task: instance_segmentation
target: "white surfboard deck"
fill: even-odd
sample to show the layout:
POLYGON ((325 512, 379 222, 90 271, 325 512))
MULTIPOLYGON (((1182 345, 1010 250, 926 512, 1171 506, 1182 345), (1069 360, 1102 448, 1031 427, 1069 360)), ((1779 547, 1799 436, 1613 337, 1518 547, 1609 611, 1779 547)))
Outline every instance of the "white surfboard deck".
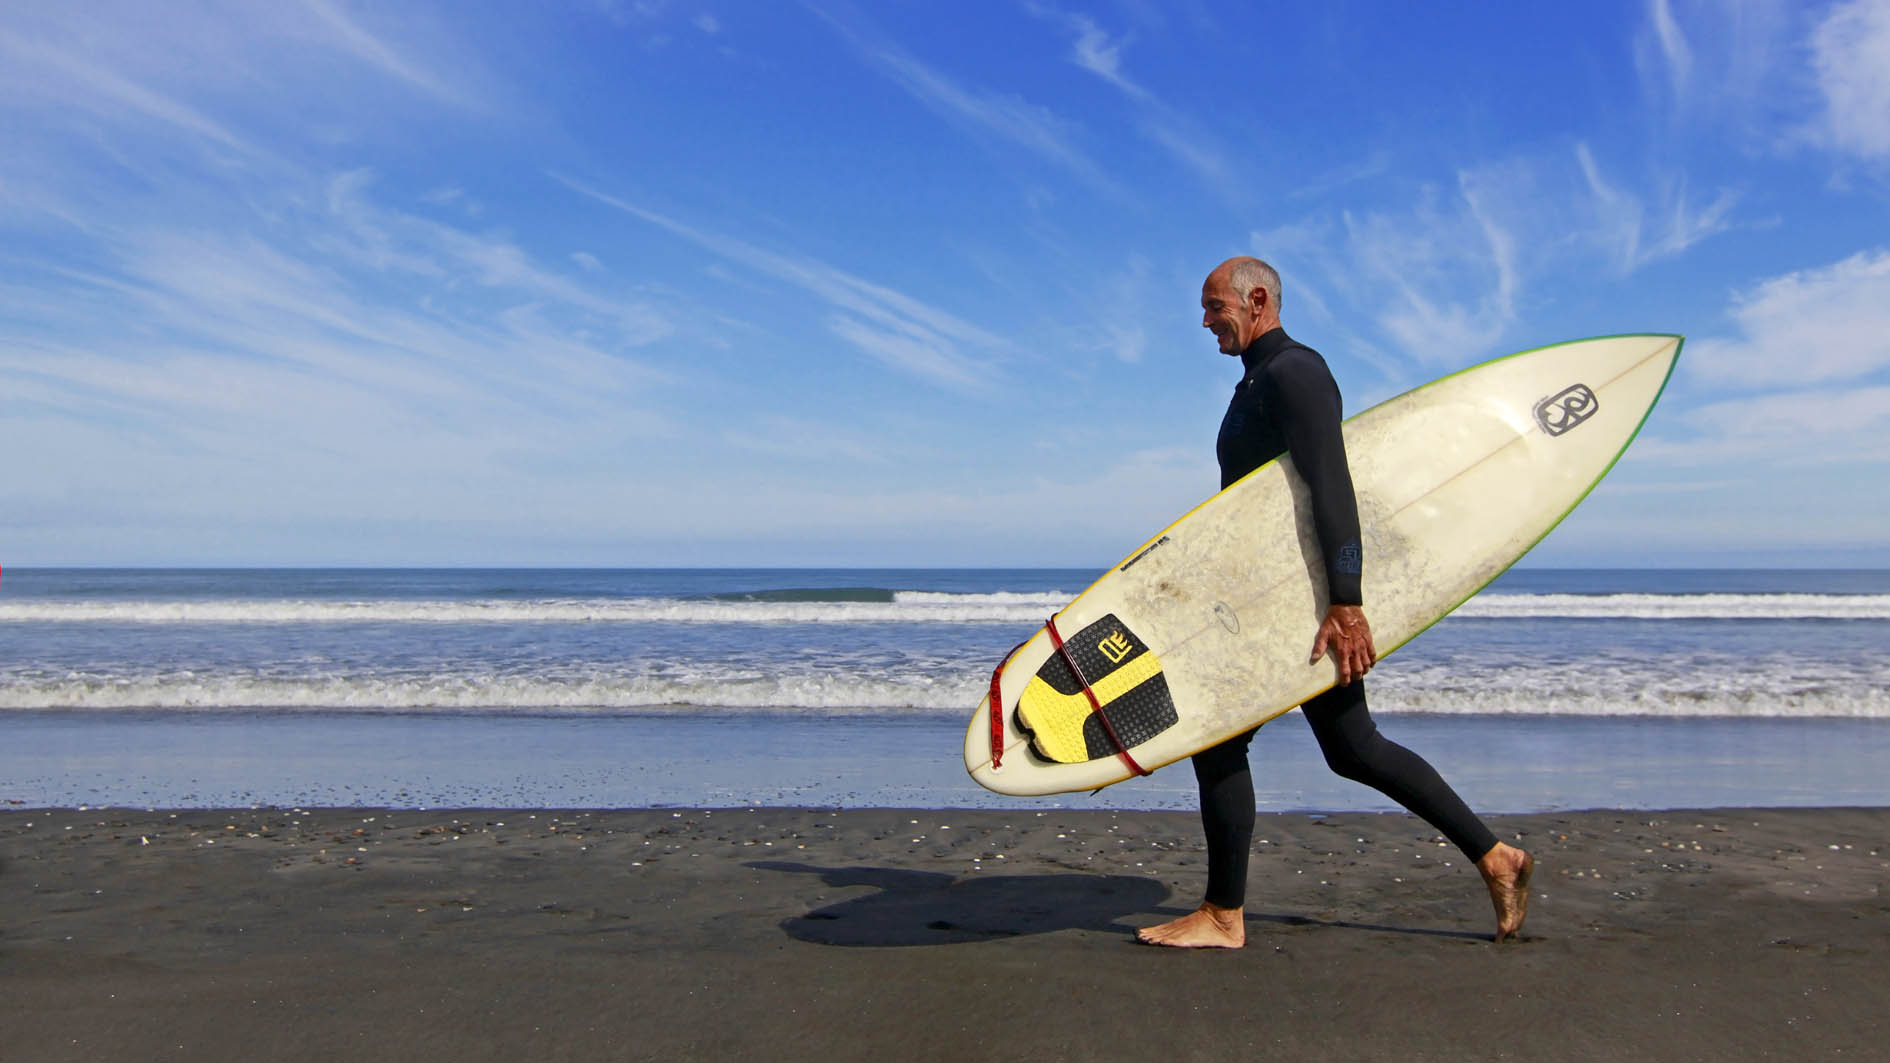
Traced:
MULTIPOLYGON (((1496 578, 1560 522, 1618 460, 1663 390, 1683 343, 1679 335, 1635 334, 1568 342, 1501 358, 1432 382, 1349 419, 1343 429, 1358 504, 1364 554, 1363 599, 1381 657, 1407 642, 1496 578)), ((1197 507, 1130 554, 1054 617, 1064 639, 1112 614, 1157 657, 1178 721, 1128 752, 1150 772, 1290 710, 1338 681, 1331 656, 1309 666, 1310 648, 1327 607, 1324 571, 1304 484, 1286 457, 1262 467, 1197 507)), ((1024 796, 1097 789, 1133 776, 1117 755, 1072 764, 1049 761, 1032 750, 1016 719, 1017 698, 1055 650, 1042 629, 1011 657, 1001 676, 1002 757, 994 769, 988 697, 972 718, 965 741, 966 770, 989 791, 1024 796)))

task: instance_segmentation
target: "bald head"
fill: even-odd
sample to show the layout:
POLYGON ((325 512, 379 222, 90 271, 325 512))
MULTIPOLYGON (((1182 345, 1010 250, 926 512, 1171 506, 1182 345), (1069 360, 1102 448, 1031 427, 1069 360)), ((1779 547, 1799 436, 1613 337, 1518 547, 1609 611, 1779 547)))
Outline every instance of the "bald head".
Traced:
POLYGON ((1279 325, 1280 282, 1277 270, 1258 258, 1243 256, 1228 259, 1210 273, 1203 285, 1201 303, 1204 312, 1203 326, 1213 331, 1223 354, 1238 355, 1257 338, 1279 325))

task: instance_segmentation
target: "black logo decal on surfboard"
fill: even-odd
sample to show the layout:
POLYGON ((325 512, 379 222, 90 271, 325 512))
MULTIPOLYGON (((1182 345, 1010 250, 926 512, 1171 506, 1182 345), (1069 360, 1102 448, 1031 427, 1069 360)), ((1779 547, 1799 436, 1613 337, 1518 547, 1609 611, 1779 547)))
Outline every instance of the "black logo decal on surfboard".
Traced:
POLYGON ((1573 429, 1593 416, 1598 410, 1598 399, 1592 390, 1584 384, 1576 383, 1534 405, 1534 419, 1550 437, 1559 436, 1573 429))
POLYGON ((1125 572, 1153 551, 1169 542, 1169 536, 1164 535, 1148 545, 1119 567, 1118 571, 1125 572))

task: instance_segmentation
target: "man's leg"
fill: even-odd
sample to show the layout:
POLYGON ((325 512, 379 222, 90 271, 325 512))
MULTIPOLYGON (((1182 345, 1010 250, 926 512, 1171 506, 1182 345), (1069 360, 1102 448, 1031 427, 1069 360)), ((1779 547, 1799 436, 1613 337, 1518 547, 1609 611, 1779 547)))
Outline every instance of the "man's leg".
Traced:
POLYGON ((1534 865, 1527 853, 1500 842, 1425 759, 1380 735, 1367 707, 1363 681, 1330 689, 1301 706, 1333 772, 1381 791, 1440 831, 1476 865, 1488 886, 1498 919, 1496 938, 1500 942, 1518 931, 1526 913, 1528 882, 1534 865))
POLYGON ((1146 943, 1182 947, 1239 947, 1245 943, 1244 897, 1255 816, 1255 801, 1247 751, 1254 732, 1250 730, 1192 757, 1200 794, 1201 814, 1209 861, 1208 886, 1203 904, 1195 912, 1174 921, 1138 931, 1138 938, 1146 943))

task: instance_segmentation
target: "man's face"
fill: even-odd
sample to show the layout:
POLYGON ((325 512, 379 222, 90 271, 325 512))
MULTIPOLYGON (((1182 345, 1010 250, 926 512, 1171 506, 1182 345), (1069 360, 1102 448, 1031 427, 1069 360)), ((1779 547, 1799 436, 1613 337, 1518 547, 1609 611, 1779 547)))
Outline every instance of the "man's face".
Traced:
POLYGON ((1207 277, 1202 289, 1201 304, 1204 312, 1202 324, 1215 334, 1220 352, 1230 355, 1239 355, 1258 335, 1259 314, 1250 295, 1245 297, 1235 291, 1227 275, 1220 270, 1207 277))

